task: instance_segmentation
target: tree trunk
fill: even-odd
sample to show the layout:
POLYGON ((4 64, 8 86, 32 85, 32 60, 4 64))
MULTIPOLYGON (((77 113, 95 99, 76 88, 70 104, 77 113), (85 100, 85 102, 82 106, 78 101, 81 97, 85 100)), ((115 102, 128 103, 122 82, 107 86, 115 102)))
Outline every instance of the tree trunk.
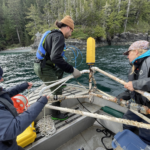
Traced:
POLYGON ((21 42, 19 32, 17 27, 16 30, 19 42, 21 45, 21 42))
POLYGON ((11 34, 12 43, 14 44, 14 41, 12 36, 11 34))
POLYGON ((4 39, 4 36, 2 31, 1 29, 1 34, 4 39))
POLYGON ((118 9, 118 14, 120 11, 121 0, 119 0, 118 9))
POLYGON ((125 26, 124 31, 125 33, 126 31, 126 29, 128 18, 130 7, 131 0, 129 0, 128 3, 127 14, 126 15, 127 19, 125 21, 124 28, 125 26))

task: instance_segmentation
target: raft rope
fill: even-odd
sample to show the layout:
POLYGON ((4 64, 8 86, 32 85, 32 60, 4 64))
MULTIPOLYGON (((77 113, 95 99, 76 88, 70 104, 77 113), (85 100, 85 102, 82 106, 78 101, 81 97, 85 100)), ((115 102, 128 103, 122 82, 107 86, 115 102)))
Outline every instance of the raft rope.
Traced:
POLYGON ((41 134, 41 136, 46 136, 47 137, 54 134, 56 131, 55 124, 53 120, 52 120, 50 115, 45 116, 44 114, 44 117, 37 122, 37 127, 38 127, 41 134))
MULTIPOLYGON (((47 137, 54 134, 56 131, 55 123, 54 122, 51 118, 51 115, 46 116, 45 113, 45 106, 44 108, 44 117, 38 121, 37 126, 38 128, 39 126, 39 131, 40 131, 42 136, 46 136, 47 137)), ((70 79, 66 79, 66 81, 65 81, 61 84, 54 90, 51 92, 50 93, 51 96, 52 94, 53 93, 58 89, 70 79)))

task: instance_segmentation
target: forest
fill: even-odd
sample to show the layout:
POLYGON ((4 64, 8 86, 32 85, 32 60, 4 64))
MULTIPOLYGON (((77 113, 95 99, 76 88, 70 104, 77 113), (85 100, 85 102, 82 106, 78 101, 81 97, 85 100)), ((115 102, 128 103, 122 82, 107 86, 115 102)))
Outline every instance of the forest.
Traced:
POLYGON ((31 45, 34 41, 35 35, 37 33, 43 33, 48 30, 51 30, 55 28, 54 24, 56 20, 60 21, 65 15, 69 15, 73 18, 75 25, 75 29, 72 34, 71 38, 80 39, 86 40, 89 36, 93 37, 98 40, 105 39, 112 37, 116 34, 125 32, 138 33, 146 33, 150 34, 150 0, 0 0, 0 50, 6 49, 10 47, 14 47, 27 46, 31 45))

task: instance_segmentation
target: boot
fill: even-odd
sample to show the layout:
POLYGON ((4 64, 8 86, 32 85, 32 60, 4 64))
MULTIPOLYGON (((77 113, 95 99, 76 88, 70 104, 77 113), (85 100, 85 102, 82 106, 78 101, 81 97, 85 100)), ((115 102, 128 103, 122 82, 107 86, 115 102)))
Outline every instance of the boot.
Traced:
MULTIPOLYGON (((68 116, 64 114, 57 110, 51 110, 52 114, 50 115, 52 116, 51 119, 54 120, 61 120, 62 121, 68 119, 68 116)), ((56 102, 56 103, 51 104, 54 106, 60 106, 60 102, 56 102)))

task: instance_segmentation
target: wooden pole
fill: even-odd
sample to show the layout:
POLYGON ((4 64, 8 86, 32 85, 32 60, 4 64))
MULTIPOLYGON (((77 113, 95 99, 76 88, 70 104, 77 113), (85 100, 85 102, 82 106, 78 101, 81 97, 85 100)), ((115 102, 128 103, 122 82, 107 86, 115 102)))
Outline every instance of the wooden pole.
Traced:
POLYGON ((131 111, 138 116, 149 123, 150 123, 150 119, 139 113, 138 112, 131 109, 129 110, 131 111))
POLYGON ((96 90, 105 95, 111 98, 115 98, 114 97, 98 89, 96 89, 96 90))
POLYGON ((117 103, 117 99, 115 98, 107 97, 103 95, 97 94, 91 92, 90 94, 97 97, 107 100, 111 101, 115 103, 117 103))
MULTIPOLYGON (((53 103, 57 102, 61 101, 60 102, 67 99, 71 99, 84 98, 92 98, 90 97, 95 96, 106 100, 111 101, 118 104, 118 102, 117 98, 113 97, 109 97, 102 95, 91 92, 90 91, 89 95, 73 95, 69 96, 59 95, 47 95, 49 96, 48 103, 53 103)), ((137 110, 136 111, 140 110, 140 113, 145 114, 150 114, 150 109, 146 106, 142 105, 142 106, 138 104, 134 103, 130 103, 127 101, 121 99, 119 102, 119 105, 123 107, 129 108, 133 110, 137 110)))
POLYGON ((60 95, 56 95, 52 96, 54 95, 49 95, 48 103, 54 103, 60 101, 62 101, 67 99, 71 99, 84 98, 89 98, 89 95, 76 95, 78 96, 74 95, 68 96, 60 95), (57 100, 54 100, 55 99, 57 100))
MULTIPOLYGON (((97 67, 92 67, 92 69, 97 71, 103 74, 116 81, 124 85, 127 83, 125 81, 118 78, 102 70, 97 67)), ((136 91, 138 94, 139 92, 142 96, 146 97, 150 102, 150 93, 139 90, 133 90, 136 91)))
POLYGON ((103 115, 95 114, 78 110, 71 109, 67 108, 58 107, 47 104, 47 105, 44 106, 47 108, 57 110, 71 113, 80 115, 99 119, 107 120, 115 122, 124 124, 138 127, 139 128, 143 128, 150 129, 150 124, 142 123, 140 123, 136 121, 132 121, 130 120, 117 118, 103 115))
POLYGON ((118 102, 118 99, 114 97, 115 98, 105 96, 103 95, 98 94, 94 93, 91 92, 90 95, 92 95, 106 100, 111 101, 118 104, 123 107, 129 108, 133 110, 137 110, 136 111, 140 110, 140 113, 145 114, 150 114, 150 110, 147 106, 141 105, 134 103, 129 103, 129 102, 122 99, 118 102))

